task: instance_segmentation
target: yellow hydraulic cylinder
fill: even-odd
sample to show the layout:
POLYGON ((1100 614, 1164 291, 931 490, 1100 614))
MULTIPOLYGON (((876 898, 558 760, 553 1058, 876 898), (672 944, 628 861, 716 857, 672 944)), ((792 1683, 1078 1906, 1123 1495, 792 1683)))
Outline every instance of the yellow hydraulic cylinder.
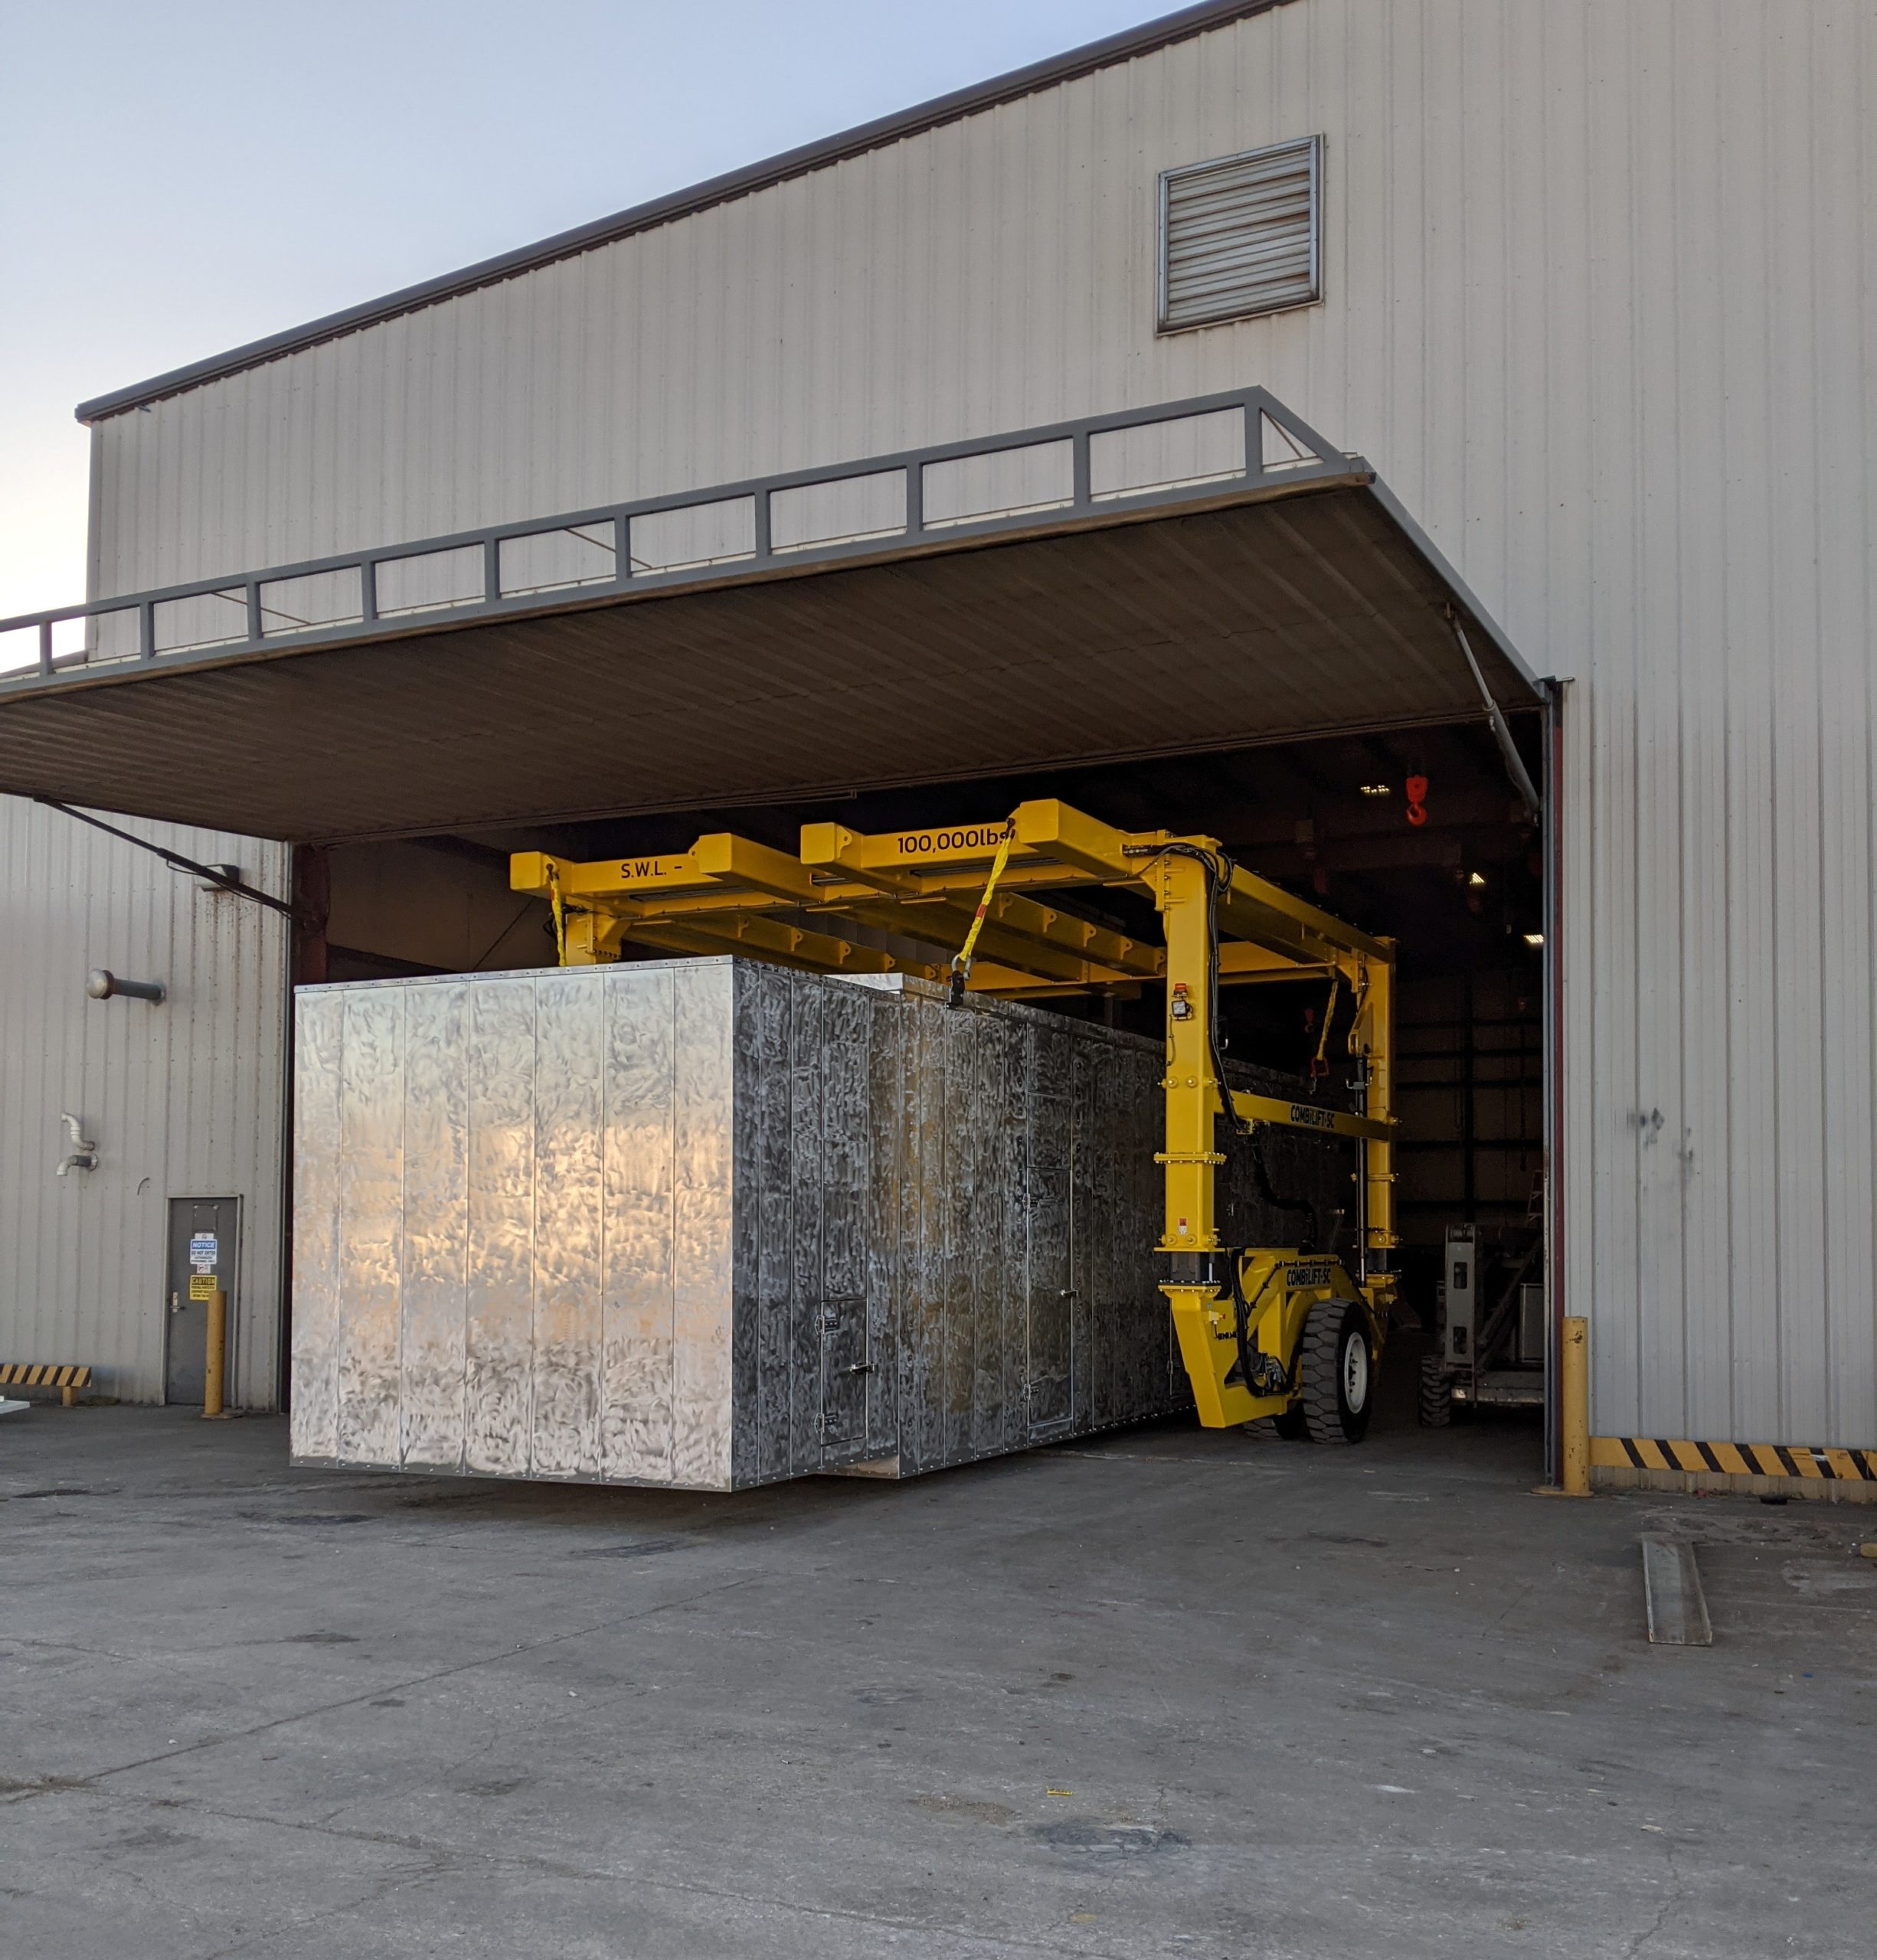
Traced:
POLYGON ((1562 1491, 1567 1496, 1584 1497, 1591 1494, 1588 1473, 1589 1440, 1588 1365, 1588 1320, 1583 1317, 1566 1316, 1562 1319, 1560 1354, 1560 1396, 1562 1491))

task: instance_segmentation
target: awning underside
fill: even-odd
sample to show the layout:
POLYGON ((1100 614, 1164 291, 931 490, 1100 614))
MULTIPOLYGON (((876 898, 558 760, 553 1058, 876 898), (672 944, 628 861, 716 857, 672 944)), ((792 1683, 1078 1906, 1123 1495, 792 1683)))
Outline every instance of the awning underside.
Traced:
POLYGON ((862 566, 316 648, 234 665, 142 671, 0 702, 0 790, 295 841, 324 841, 760 801, 1478 717, 1484 705, 1447 617, 1454 607, 1503 707, 1533 705, 1533 688, 1375 489, 1346 482, 1275 499, 862 566))

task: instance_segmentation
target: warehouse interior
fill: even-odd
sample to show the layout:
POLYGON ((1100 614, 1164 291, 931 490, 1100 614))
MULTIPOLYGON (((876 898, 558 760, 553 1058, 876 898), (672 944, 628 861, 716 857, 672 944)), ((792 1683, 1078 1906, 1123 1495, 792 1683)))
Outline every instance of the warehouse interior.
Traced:
MULTIPOLYGON (((867 832, 999 822, 1021 801, 1054 796, 1123 828, 1213 835, 1239 864, 1398 946, 1398 1212, 1403 1298, 1430 1338, 1436 1324, 1449 1227, 1475 1227, 1483 1267, 1536 1284, 1543 1276, 1545 841, 1509 779, 1491 727, 1483 718, 1469 722, 784 802, 700 808, 540 826, 515 825, 301 848, 299 878, 325 932, 303 936, 297 969, 302 980, 354 981, 546 965, 556 959, 553 924, 544 903, 509 889, 510 853, 538 850, 580 861, 682 851, 704 833, 726 830, 793 852, 803 825, 827 820, 867 832)), ((1227 988, 1223 1008, 1232 1057, 1340 1086, 1351 1002, 1342 995, 1325 1040, 1323 983, 1303 981, 1227 988)), ((1166 1009, 1152 983, 1120 994, 1061 995, 1042 1005, 1157 1036, 1166 1009)), ((1071 903, 1095 922, 1154 936, 1145 901, 1110 890, 1071 903)), ((1542 717, 1528 712, 1509 720, 1529 775, 1543 779, 1542 717)), ((628 943, 626 958, 663 956, 628 943)))

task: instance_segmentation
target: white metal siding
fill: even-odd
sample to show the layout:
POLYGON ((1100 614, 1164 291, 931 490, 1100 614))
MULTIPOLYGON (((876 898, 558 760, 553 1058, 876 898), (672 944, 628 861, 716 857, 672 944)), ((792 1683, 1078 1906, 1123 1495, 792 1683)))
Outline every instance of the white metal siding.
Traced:
MULTIPOLYGON (((280 1298, 286 934, 284 920, 247 900, 198 891, 195 880, 60 813, 0 797, 0 1359, 90 1363, 100 1392, 142 1402, 163 1397, 168 1199, 237 1195, 243 1204, 231 1380, 236 1400, 263 1406, 276 1396, 280 1298), (165 1003, 86 998, 86 974, 96 966, 168 985, 165 1003), (67 1145, 60 1112, 77 1113, 99 1148, 96 1171, 54 1174, 67 1145)), ((283 847, 217 832, 113 820, 198 861, 239 862, 247 880, 283 893, 288 856, 283 847)))
POLYGON ((1259 383, 1376 465, 1539 670, 1575 677, 1567 723, 1568 1283, 1594 1319, 1594 1422, 1604 1432, 1877 1444, 1873 1174, 1872 591, 1877 466, 1866 376, 1875 372, 1877 8, 1857 0, 1306 0, 568 261, 106 422, 98 428, 97 588, 104 593, 1259 383), (1156 338, 1155 204, 1161 170, 1324 132, 1324 306, 1156 338))

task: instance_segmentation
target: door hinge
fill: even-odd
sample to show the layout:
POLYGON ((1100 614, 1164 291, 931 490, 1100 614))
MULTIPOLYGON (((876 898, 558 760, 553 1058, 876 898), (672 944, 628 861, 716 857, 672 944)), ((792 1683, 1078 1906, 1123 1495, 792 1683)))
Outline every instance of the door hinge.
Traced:
POLYGON ((851 1318, 857 1309, 864 1317, 866 1304, 865 1295, 829 1295, 820 1304, 819 1324, 823 1331, 836 1331, 851 1318))

